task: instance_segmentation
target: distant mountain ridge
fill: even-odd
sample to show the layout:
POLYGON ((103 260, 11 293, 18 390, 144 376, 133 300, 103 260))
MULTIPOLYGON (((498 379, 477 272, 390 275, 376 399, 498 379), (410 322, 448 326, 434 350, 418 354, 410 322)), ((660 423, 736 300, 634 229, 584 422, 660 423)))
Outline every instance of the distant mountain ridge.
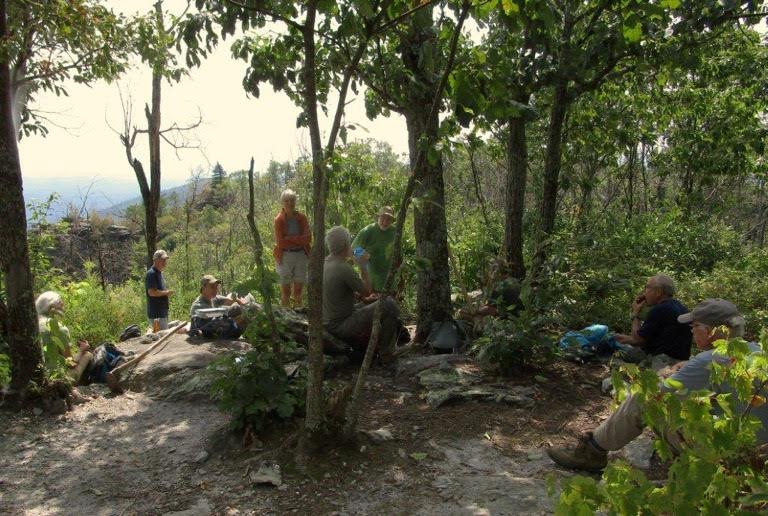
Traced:
MULTIPOLYGON (((123 201, 103 209, 98 210, 99 215, 104 216, 110 216, 117 219, 122 218, 126 209, 131 206, 143 203, 141 195, 136 196, 123 201)), ((161 197, 167 199, 175 195, 177 196, 179 201, 183 202, 187 194, 193 186, 191 181, 181 185, 161 190, 161 197)), ((210 178, 201 178, 197 185, 198 193, 202 191, 210 182, 210 178)))

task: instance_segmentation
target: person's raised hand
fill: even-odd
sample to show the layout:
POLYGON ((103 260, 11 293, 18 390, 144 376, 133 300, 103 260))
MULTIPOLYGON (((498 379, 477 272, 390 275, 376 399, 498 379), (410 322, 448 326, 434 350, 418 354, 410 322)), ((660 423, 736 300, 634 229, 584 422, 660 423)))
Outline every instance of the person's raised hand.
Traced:
POLYGON ((78 341, 78 348, 82 351, 86 351, 90 349, 90 346, 87 340, 83 339, 79 340, 78 341))
POLYGON ((637 316, 646 304, 645 296, 641 295, 636 298, 632 304, 631 308, 633 316, 637 316))

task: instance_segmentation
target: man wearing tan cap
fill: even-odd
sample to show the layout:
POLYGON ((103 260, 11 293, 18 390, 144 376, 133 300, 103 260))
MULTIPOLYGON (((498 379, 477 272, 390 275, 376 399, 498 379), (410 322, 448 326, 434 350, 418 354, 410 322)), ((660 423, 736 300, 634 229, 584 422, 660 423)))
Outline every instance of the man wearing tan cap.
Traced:
MULTIPOLYGON (((742 337, 745 322, 734 304, 724 299, 705 299, 690 312, 678 316, 677 320, 683 324, 690 324, 696 346, 701 351, 689 360, 674 365, 666 374, 683 388, 678 391, 682 397, 689 392, 705 389, 720 393, 734 392, 729 385, 712 386, 710 376, 712 363, 727 364, 730 357, 715 352, 713 345, 715 341, 730 337, 742 337)), ((546 451, 554 462, 567 468, 591 471, 599 471, 606 467, 608 452, 621 449, 641 434, 644 427, 641 403, 633 396, 628 396, 612 415, 594 430, 583 435, 575 448, 551 448, 546 451)), ((751 407, 751 414, 763 424, 756 432, 757 444, 768 443, 768 403, 757 407, 751 407)), ((674 429, 658 429, 672 448, 679 451, 683 445, 684 437, 674 429)), ((748 343, 750 351, 755 352, 761 350, 758 344, 748 343)), ((662 390, 671 390, 666 385, 662 385, 662 390)), ((745 408, 736 406, 741 414, 745 408)))
POLYGON ((192 304, 190 310, 190 319, 192 323, 191 329, 197 329, 204 325, 208 321, 201 318, 197 312, 198 310, 225 307, 231 306, 237 304, 239 307, 234 307, 228 311, 228 315, 235 324, 235 331, 224 337, 237 338, 245 328, 245 322, 239 317, 242 313, 239 306, 247 304, 247 300, 240 298, 233 299, 227 296, 219 295, 219 288, 221 281, 217 279, 212 275, 204 275, 201 280, 200 294, 192 304), (237 337, 233 336, 237 333, 237 337))
POLYGON ((228 296, 219 295, 219 287, 222 281, 217 279, 212 275, 204 275, 201 280, 200 296, 192 303, 190 311, 190 317, 194 318, 197 310, 202 309, 219 308, 225 306, 230 306, 236 303, 240 305, 246 304, 246 300, 240 299, 234 300, 228 296))
POLYGON ((389 270, 392 255, 395 230, 393 224, 395 220, 394 211, 391 206, 383 206, 377 214, 377 221, 363 228, 356 236, 352 244, 353 253, 356 261, 362 267, 367 267, 372 291, 379 292, 384 289, 387 274, 389 270))

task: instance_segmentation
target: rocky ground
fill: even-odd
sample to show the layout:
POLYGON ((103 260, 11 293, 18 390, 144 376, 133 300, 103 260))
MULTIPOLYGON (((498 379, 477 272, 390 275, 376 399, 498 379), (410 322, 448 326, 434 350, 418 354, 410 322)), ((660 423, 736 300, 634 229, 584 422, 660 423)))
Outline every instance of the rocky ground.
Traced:
MULTIPOLYGON (((571 474, 555 467, 544 454, 544 447, 569 442, 606 415, 612 401, 600 393, 599 378, 606 373, 603 366, 556 363, 547 372, 506 381, 483 377, 472 361, 462 356, 414 357, 401 360, 396 374, 374 370, 366 387, 360 437, 357 443, 327 447, 301 474, 296 467, 291 446, 285 445, 293 427, 276 429, 248 450, 225 432, 227 417, 205 398, 204 367, 222 351, 244 349, 242 342, 191 343, 179 335, 124 381, 130 390, 116 397, 99 385, 82 389, 91 400, 60 416, 0 413, 0 514, 420 514, 427 515, 550 514, 554 505, 545 488, 547 475, 563 476, 571 474)), ((341 380, 353 378, 355 367, 341 364, 334 373, 341 380)), ((642 465, 648 450, 647 445, 629 449, 642 465)), ((138 351, 150 345, 137 340, 124 347, 138 351)))

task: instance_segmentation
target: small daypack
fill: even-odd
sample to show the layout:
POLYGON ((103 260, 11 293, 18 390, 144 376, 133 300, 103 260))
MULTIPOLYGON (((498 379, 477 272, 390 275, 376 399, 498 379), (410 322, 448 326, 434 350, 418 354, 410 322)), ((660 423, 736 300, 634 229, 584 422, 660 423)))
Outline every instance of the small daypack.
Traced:
POLYGON ((468 345, 469 339, 466 331, 462 323, 450 318, 449 320, 433 323, 431 330, 426 342, 432 348, 435 353, 458 353, 468 345))
POLYGON ((119 343, 129 339, 139 337, 141 336, 141 332, 139 326, 134 324, 125 328, 122 332, 119 337, 119 343))
POLYGON ((112 343, 104 343, 96 348, 93 353, 93 357, 83 377, 84 383, 88 384, 93 383, 106 383, 106 375, 121 363, 125 358, 125 353, 117 348, 112 343))
POLYGON ((225 316, 208 319, 197 317, 193 318, 190 333, 193 336, 201 336, 212 339, 237 339, 242 335, 242 330, 232 318, 225 316))

